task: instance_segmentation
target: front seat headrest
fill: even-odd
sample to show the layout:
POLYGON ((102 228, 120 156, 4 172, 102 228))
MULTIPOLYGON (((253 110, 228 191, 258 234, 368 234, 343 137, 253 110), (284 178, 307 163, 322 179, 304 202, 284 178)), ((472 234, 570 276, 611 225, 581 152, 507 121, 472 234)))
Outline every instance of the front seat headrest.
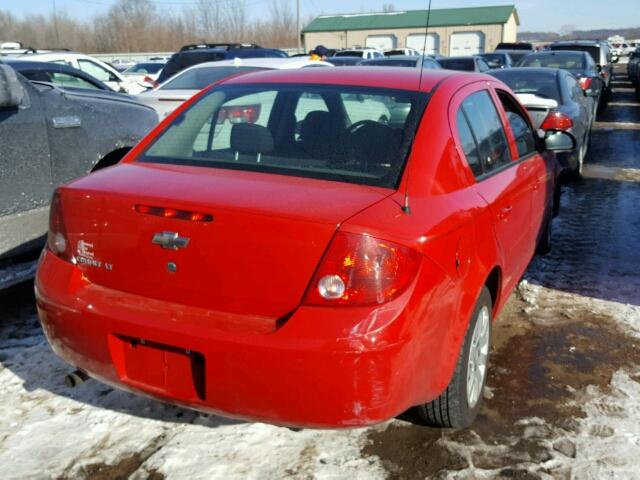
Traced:
POLYGON ((260 154, 270 154, 274 149, 274 140, 272 135, 268 128, 257 124, 244 123, 242 124, 234 124, 231 131, 230 145, 232 150, 239 153, 255 155, 260 154))

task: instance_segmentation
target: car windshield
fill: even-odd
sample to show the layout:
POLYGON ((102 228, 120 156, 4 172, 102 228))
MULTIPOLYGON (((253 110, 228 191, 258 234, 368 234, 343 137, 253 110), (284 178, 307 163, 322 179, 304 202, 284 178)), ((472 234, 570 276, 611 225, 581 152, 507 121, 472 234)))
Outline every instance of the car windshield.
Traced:
POLYGON ((429 98, 426 93, 359 86, 288 84, 233 85, 222 84, 209 92, 183 112, 142 154, 139 161, 252 171, 347 182, 392 188, 396 187, 403 170, 416 128, 429 98))
POLYGON ((163 90, 200 90, 215 82, 232 76, 237 74, 260 70, 266 70, 265 68, 253 67, 219 66, 221 67, 206 67, 196 68, 186 71, 167 82, 158 89, 163 90))
POLYGON ((551 49, 553 50, 576 51, 586 52, 590 54, 596 64, 600 64, 600 49, 598 46, 576 45, 560 45, 556 46, 552 46, 551 49))
POLYGON ((142 74, 156 74, 164 67, 164 63, 142 63, 133 66, 123 72, 129 74, 129 73, 142 74))
POLYGON ((543 98, 553 99, 561 103, 561 97, 555 71, 550 71, 549 74, 538 72, 534 74, 530 71, 522 71, 518 68, 490 72, 490 73, 508 85, 514 93, 519 94, 528 93, 543 98))
POLYGON ((534 67, 559 68, 569 70, 584 70, 585 66, 584 55, 577 52, 575 53, 557 53, 535 54, 524 57, 518 64, 518 66, 525 67, 534 67))
POLYGON ((475 67, 474 62, 472 58, 442 58, 437 60, 442 66, 445 69, 463 71, 474 71, 475 67))

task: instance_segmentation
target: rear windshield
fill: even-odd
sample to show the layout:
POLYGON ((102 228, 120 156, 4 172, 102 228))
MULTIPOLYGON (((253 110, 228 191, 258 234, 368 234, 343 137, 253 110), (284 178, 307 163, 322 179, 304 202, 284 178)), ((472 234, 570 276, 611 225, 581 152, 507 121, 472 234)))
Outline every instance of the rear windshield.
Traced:
POLYGON ((165 67, 161 72, 159 78, 159 82, 160 82, 191 66, 201 63, 212 61, 217 61, 225 59, 225 55, 223 52, 209 51, 195 51, 193 52, 180 52, 173 55, 168 62, 165 67))
POLYGON ((147 148, 137 161, 252 171, 331 180, 395 188, 402 173, 415 131, 429 97, 425 93, 365 87, 326 85, 270 84, 250 85, 223 85, 211 90, 185 111, 147 148))
POLYGON ((557 46, 551 46, 551 50, 576 51, 586 52, 590 54, 596 64, 600 64, 600 48, 597 46, 573 45, 559 45, 557 46))
POLYGON ((437 60, 442 66, 445 69, 463 71, 474 71, 475 67, 473 59, 462 59, 442 58, 437 60))
POLYGON ((205 67, 192 69, 181 74, 170 80, 159 88, 161 90, 180 90, 184 89, 191 90, 200 90, 211 84, 234 75, 259 70, 264 70, 266 69, 255 67, 246 67, 227 66, 223 67, 205 67))
POLYGON ((504 54, 494 53, 488 53, 486 54, 482 54, 481 56, 491 65, 495 64, 496 65, 504 66, 506 62, 506 59, 504 54))
POLYGON ((358 57, 362 57, 363 53, 362 51, 347 51, 349 50, 345 51, 336 52, 334 56, 338 57, 347 56, 358 57))
POLYGON ((363 66, 378 66, 401 67, 415 67, 417 64, 417 56, 416 59, 391 59, 393 58, 371 60, 365 61, 360 64, 363 66))
POLYGON ((504 42, 497 45, 496 50, 517 50, 532 51, 533 47, 531 43, 512 43, 504 42))
POLYGON ((553 99, 562 104, 557 77, 555 71, 550 71, 548 74, 544 73, 537 73, 533 74, 529 71, 521 72, 518 68, 490 72, 490 73, 508 85, 514 93, 528 93, 543 98, 553 99))
POLYGON ((546 54, 537 54, 529 55, 521 59, 517 66, 526 67, 534 67, 557 68, 569 70, 584 70, 585 66, 585 63, 583 54, 577 53, 550 53, 546 54))

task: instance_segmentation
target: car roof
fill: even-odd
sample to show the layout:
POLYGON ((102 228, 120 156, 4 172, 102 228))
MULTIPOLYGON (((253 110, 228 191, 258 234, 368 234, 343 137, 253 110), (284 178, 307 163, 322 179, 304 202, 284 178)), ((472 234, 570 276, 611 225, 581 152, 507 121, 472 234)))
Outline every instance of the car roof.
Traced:
POLYGON ((526 56, 551 56, 562 55, 566 54, 569 55, 584 56, 588 56, 590 53, 580 50, 547 50, 543 51, 539 51, 533 52, 526 56))
POLYGON ((578 45, 595 46, 599 46, 603 44, 604 43, 598 40, 562 40, 560 41, 556 41, 552 42, 551 46, 562 45, 578 45))
POLYGON ((27 69, 34 69, 64 72, 72 72, 76 74, 81 71, 70 66, 55 63, 29 60, 25 60, 21 58, 10 57, 8 58, 3 58, 2 62, 15 67, 27 69))
MULTIPOLYGON (((229 84, 281 83, 304 84, 327 84, 372 87, 431 92, 437 84, 450 77, 461 76, 470 80, 474 79, 473 74, 454 71, 440 70, 426 70, 421 74, 420 69, 415 69, 403 67, 389 67, 384 69, 373 67, 335 67, 333 68, 310 68, 285 71, 279 70, 253 72, 227 79, 222 83, 229 84)), ((487 79, 484 75, 476 75, 475 80, 487 79)))
POLYGON ((324 61, 311 60, 307 57, 291 57, 287 58, 274 57, 270 58, 247 58, 216 61, 199 63, 188 68, 182 71, 200 68, 213 67, 226 67, 230 66, 245 67, 252 67, 276 69, 291 69, 300 68, 306 66, 324 66, 333 67, 333 65, 324 61))

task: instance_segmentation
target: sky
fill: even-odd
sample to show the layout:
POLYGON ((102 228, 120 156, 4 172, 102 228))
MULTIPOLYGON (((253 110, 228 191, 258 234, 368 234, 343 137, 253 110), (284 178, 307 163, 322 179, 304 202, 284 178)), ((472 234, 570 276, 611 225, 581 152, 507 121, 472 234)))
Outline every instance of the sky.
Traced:
MULTIPOLYGON (((558 32, 570 26, 578 30, 600 28, 627 28, 640 26, 640 0, 610 0, 605 3, 600 0, 472 0, 432 0, 432 9, 493 5, 516 4, 521 22, 520 31, 545 31, 558 32)), ((52 11, 54 2, 58 10, 63 10, 73 17, 84 19, 103 12, 118 0, 0 0, 0 10, 7 10, 19 16, 31 13, 41 13, 46 14, 52 11)), ((330 14, 375 11, 381 10, 383 4, 393 4, 397 10, 425 9, 429 0, 300 0, 302 18, 321 14, 330 14)), ((254 18, 264 15, 268 12, 271 0, 244 0, 254 18)), ((179 10, 182 5, 194 4, 195 0, 152 0, 159 8, 169 10, 179 10)), ((227 2, 236 0, 209 0, 213 2, 227 2)), ((296 0, 289 0, 294 9, 296 0)))

